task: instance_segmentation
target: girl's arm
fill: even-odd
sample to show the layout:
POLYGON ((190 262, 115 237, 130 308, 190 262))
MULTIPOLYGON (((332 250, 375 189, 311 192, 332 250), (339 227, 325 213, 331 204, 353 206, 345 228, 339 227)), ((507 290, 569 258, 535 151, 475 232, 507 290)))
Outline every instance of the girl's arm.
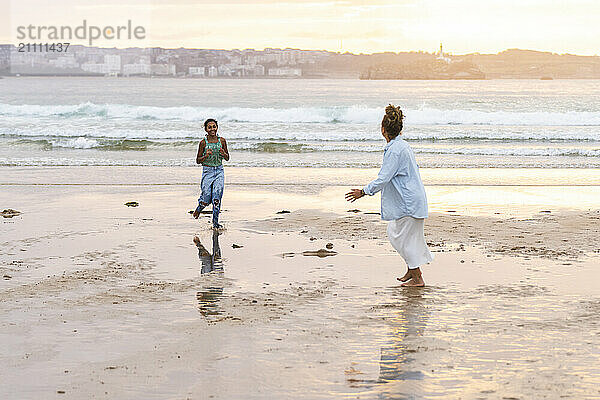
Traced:
POLYGON ((225 138, 221 138, 221 144, 222 146, 220 150, 220 153, 226 161, 229 161, 230 156, 229 155, 225 138))
POLYGON ((209 154, 204 155, 204 151, 206 146, 206 143, 204 139, 202 139, 199 145, 196 161, 197 164, 201 164, 206 158, 209 154))

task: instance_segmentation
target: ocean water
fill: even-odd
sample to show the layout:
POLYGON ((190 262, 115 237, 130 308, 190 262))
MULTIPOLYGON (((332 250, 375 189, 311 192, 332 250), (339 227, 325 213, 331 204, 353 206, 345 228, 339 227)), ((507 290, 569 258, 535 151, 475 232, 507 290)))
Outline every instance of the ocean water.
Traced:
POLYGON ((228 140, 232 166, 290 167, 297 166, 324 167, 376 167, 380 165, 384 141, 380 133, 380 122, 387 103, 400 104, 406 115, 403 137, 410 142, 421 168, 489 168, 600 168, 600 83, 588 80, 397 81, 321 80, 235 80, 112 78, 45 78, 23 77, 0 79, 0 166, 194 166, 198 142, 204 134, 202 123, 209 116, 220 121, 220 134, 228 140))

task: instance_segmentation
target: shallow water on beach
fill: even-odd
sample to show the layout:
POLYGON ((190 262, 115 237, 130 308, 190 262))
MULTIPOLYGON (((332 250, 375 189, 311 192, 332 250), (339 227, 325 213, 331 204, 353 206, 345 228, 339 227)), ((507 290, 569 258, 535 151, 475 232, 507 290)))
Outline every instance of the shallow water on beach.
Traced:
POLYGON ((0 292, 3 313, 0 358, 6 377, 0 384, 1 397, 30 399, 54 396, 57 390, 65 391, 64 398, 250 398, 333 398, 389 399, 452 398, 600 398, 600 337, 597 257, 568 260, 502 256, 450 243, 435 249, 436 261, 423 269, 428 288, 401 288, 395 279, 404 269, 385 238, 330 239, 336 255, 322 258, 301 253, 324 248, 328 241, 297 233, 275 233, 247 226, 246 220, 279 217, 275 212, 295 204, 294 195, 244 189, 224 203, 226 230, 216 237, 209 228, 208 214, 198 224, 171 204, 193 196, 194 188, 132 188, 46 187, 14 187, 3 189, 2 204, 19 197, 22 215, 2 221, 0 260, 5 276, 0 292), (140 207, 127 208, 124 201, 139 200, 140 207), (196 235, 202 247, 192 242, 196 235))

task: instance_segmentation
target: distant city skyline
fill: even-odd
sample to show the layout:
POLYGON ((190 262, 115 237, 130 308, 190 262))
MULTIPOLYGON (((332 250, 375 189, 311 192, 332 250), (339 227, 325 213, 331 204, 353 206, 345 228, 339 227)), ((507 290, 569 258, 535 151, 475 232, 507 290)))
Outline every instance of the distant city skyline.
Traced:
POLYGON ((126 76, 149 76, 207 78, 302 78, 419 79, 600 79, 600 57, 561 55, 553 53, 514 49, 495 54, 484 54, 452 55, 443 52, 441 46, 436 54, 425 52, 382 53, 366 55, 293 49, 242 50, 198 49, 129 48, 125 49, 90 47, 75 45, 68 46, 68 51, 42 51, 47 45, 25 46, 0 44, 0 75, 126 76))
MULTIPOLYGON (((144 41, 98 41, 95 45, 103 47, 136 47, 239 49, 292 48, 340 52, 365 53, 416 51, 435 52, 442 41, 446 50, 454 54, 481 53, 497 53, 510 48, 516 48, 583 55, 600 55, 597 39, 600 35, 600 26, 596 18, 600 13, 600 3, 590 0, 573 0, 568 2, 533 0, 480 1, 472 0, 457 0, 451 4, 442 0, 332 0, 328 1, 302 0, 289 0, 282 2, 271 0, 244 1, 240 0, 169 0, 159 3, 151 1, 131 0, 127 2, 107 0, 98 5, 72 0, 61 1, 60 7, 40 0, 0 0, 0 5, 4 11, 0 16, 0 43, 15 43, 16 26, 26 24, 68 25, 75 26, 85 19, 97 25, 121 24, 128 19, 144 26, 147 34, 144 41)), ((72 43, 85 44, 74 39, 72 43)))

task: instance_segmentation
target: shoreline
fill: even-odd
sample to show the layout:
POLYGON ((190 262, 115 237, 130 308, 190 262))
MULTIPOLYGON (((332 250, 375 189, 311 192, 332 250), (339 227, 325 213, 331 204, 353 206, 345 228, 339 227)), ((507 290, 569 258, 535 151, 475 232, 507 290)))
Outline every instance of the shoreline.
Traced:
MULTIPOLYGON (((173 167, 165 166, 0 166, 0 171, 4 172, 0 181, 0 186, 20 184, 45 185, 76 184, 86 185, 109 184, 195 185, 199 183, 202 169, 197 166, 188 167, 178 166, 173 167)), ((596 186, 600 186, 600 168, 479 168, 419 168, 425 186, 596 186)), ((225 165, 226 185, 273 184, 327 185, 331 186, 356 184, 362 182, 366 183, 375 177, 380 168, 332 167, 232 167, 225 165)))

